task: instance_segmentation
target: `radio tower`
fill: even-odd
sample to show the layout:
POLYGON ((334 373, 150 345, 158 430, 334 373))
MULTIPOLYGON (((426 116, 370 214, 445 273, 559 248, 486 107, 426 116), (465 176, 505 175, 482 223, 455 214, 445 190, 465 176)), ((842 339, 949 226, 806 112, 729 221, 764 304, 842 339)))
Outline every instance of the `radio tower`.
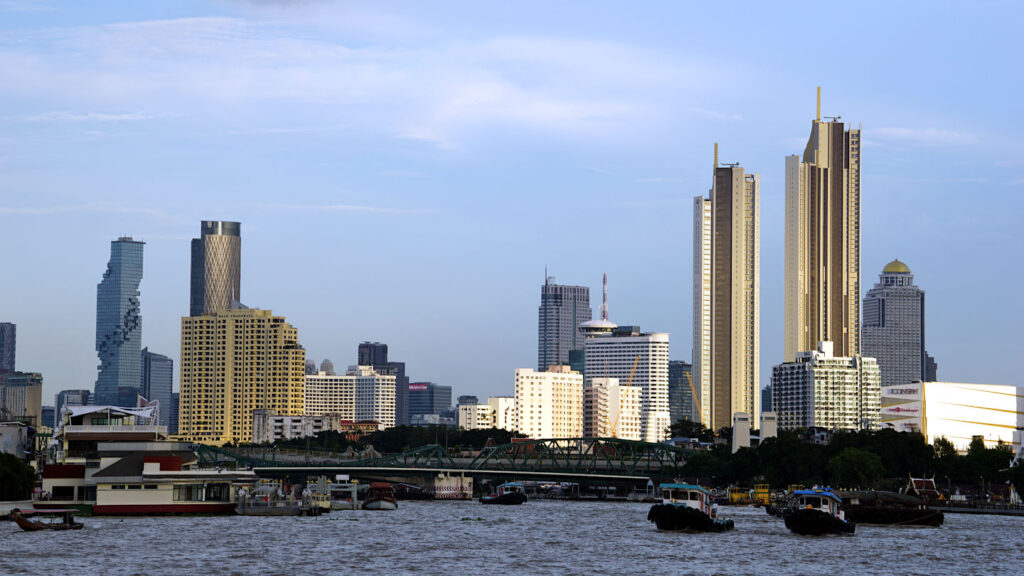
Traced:
POLYGON ((605 273, 603 274, 602 295, 603 299, 601 309, 601 320, 608 322, 607 282, 607 274, 605 273))

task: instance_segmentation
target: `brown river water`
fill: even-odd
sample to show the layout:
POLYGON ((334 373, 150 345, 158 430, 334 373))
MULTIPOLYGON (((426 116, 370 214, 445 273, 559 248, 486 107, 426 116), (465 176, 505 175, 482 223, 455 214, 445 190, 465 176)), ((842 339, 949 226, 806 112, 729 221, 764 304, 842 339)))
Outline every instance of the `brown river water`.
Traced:
POLYGON ((756 508, 722 508, 721 516, 735 519, 736 531, 719 534, 660 533, 646 518, 650 504, 592 502, 533 501, 521 506, 483 506, 476 502, 402 502, 395 512, 338 511, 319 517, 208 517, 80 518, 86 527, 79 531, 26 533, 11 522, 0 522, 0 575, 97 575, 400 574, 491 575, 638 574, 653 575, 688 574, 901 574, 924 575, 963 574, 1024 574, 1024 517, 947 515, 943 528, 901 528, 858 526, 855 536, 802 537, 791 534, 782 523, 756 508))

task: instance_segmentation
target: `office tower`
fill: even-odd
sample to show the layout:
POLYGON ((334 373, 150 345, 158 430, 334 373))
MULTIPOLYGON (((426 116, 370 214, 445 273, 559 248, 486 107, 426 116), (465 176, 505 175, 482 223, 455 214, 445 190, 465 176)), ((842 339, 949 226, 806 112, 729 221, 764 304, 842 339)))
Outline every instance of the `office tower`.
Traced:
POLYGON ((396 379, 395 375, 382 375, 369 366, 353 366, 343 375, 328 374, 322 371, 305 377, 305 416, 321 416, 327 414, 339 414, 342 420, 361 421, 373 421, 378 423, 378 429, 390 428, 394 426, 396 379))
POLYGON ((589 287, 571 286, 556 285, 554 276, 547 276, 541 291, 541 303, 538 310, 538 370, 543 372, 548 366, 559 365, 566 365, 570 363, 569 352, 583 349, 583 339, 578 330, 578 326, 592 318, 592 312, 589 301, 589 287))
POLYGON ((913 284, 913 276, 908 266, 897 259, 884 266, 878 283, 868 291, 863 300, 862 351, 864 355, 875 358, 881 371, 881 386, 887 386, 909 383, 927 379, 927 357, 925 349, 925 292, 913 284))
POLYGON ((761 390, 761 407, 762 413, 767 412, 773 411, 773 407, 771 402, 772 388, 771 384, 770 384, 761 390))
POLYGON ((457 405, 474 405, 479 404, 479 400, 477 396, 471 395, 459 395, 457 401, 457 405))
POLYGON ((306 358, 304 366, 304 374, 308 375, 317 374, 317 366, 315 360, 310 358, 306 358))
POLYGON ((756 418, 760 408, 759 361, 759 175, 745 173, 743 168, 735 164, 719 166, 716 143, 713 183, 708 197, 698 196, 694 199, 693 343, 695 387, 701 390, 701 422, 713 429, 732 425, 734 412, 744 412, 756 418))
POLYGON ((410 421, 414 416, 438 415, 451 410, 452 396, 452 387, 444 386, 429 382, 408 384, 409 414, 410 421))
POLYGON ((53 428, 54 424, 56 420, 56 409, 52 406, 41 406, 41 418, 40 422, 42 426, 53 428))
POLYGON ((820 342, 816 351, 803 351, 797 354, 797 360, 774 366, 772 376, 772 407, 777 416, 778 429, 817 427, 851 430, 874 429, 878 426, 880 405, 880 370, 874 358, 857 356, 851 357, 834 356, 831 342, 820 342))
POLYGON ((564 366, 551 366, 546 372, 536 372, 532 369, 522 368, 515 370, 515 412, 516 430, 522 434, 535 439, 564 438, 578 438, 582 436, 583 426, 583 376, 564 366))
POLYGON ((16 362, 16 325, 8 322, 0 322, 0 370, 14 371, 16 362))
POLYGON ((641 389, 636 386, 621 385, 617 378, 595 378, 583 389, 583 436, 589 438, 617 438, 637 441, 641 440, 641 389))
POLYGON ((65 390, 58 392, 55 396, 55 401, 54 405, 56 412, 55 419, 53 423, 55 429, 62 419, 61 414, 63 409, 68 406, 83 406, 91 404, 90 398, 92 393, 89 390, 80 389, 76 390, 65 390))
POLYGON ((158 418, 157 425, 170 427, 172 406, 173 360, 166 356, 150 352, 147 347, 142 352, 142 368, 141 395, 150 402, 158 401, 158 418))
POLYGON ((937 374, 937 363, 934 357, 930 356, 925 352, 926 356, 925 365, 925 374, 924 381, 929 382, 938 381, 937 374))
POLYGON ((176 435, 178 432, 179 412, 180 396, 180 392, 172 392, 171 407, 169 419, 167 426, 168 430, 168 434, 176 435))
POLYGON ((358 349, 358 365, 363 366, 373 366, 386 364, 388 361, 388 345, 378 342, 364 342, 359 344, 358 349))
POLYGON ((325 358, 320 365, 320 372, 323 372, 328 375, 335 375, 335 369, 333 363, 330 359, 325 358))
POLYGON ((96 349, 100 363, 95 387, 96 405, 118 405, 120 388, 132 388, 139 391, 141 380, 141 347, 142 325, 139 285, 143 276, 143 243, 126 236, 111 242, 111 256, 102 279, 97 288, 96 337, 96 349))
POLYGON ((648 442, 660 442, 668 437, 668 430, 671 425, 668 394, 669 333, 644 333, 636 326, 613 327, 610 332, 594 331, 593 321, 580 326, 587 335, 585 342, 585 378, 588 385, 596 378, 617 378, 622 385, 639 387, 641 391, 641 439, 648 442))
POLYGON ((41 374, 15 371, 1 371, 0 376, 0 421, 22 421, 32 425, 46 424, 42 419, 42 394, 43 378, 41 374))
POLYGON ((699 423, 700 419, 695 398, 699 398, 700 391, 692 384, 692 365, 684 361, 670 361, 668 368, 668 386, 670 421, 674 423, 683 419, 699 423))
POLYGON ((218 445, 228 442, 251 442, 253 410, 268 409, 282 415, 302 415, 304 411, 304 374, 305 352, 298 342, 297 330, 281 316, 274 316, 271 311, 245 308, 235 308, 202 315, 182 318, 179 419, 178 432, 183 440, 218 445))
POLYGON ((860 354, 859 326, 860 314, 860 265, 861 129, 847 129, 837 116, 826 122, 821 121, 819 88, 818 109, 803 156, 791 155, 786 158, 784 350, 786 361, 793 362, 798 352, 813 350, 819 340, 834 342, 836 356, 851 357, 860 354))
POLYGON ((240 234, 240 223, 224 221, 201 221, 201 237, 191 240, 191 271, 190 316, 197 316, 230 309, 233 302, 240 302, 241 241, 240 234))
POLYGON ((411 413, 409 407, 409 379, 406 375, 406 367, 404 362, 388 361, 388 345, 378 342, 364 342, 358 345, 357 359, 360 366, 370 366, 379 373, 396 376, 395 425, 400 426, 409 425, 411 413))

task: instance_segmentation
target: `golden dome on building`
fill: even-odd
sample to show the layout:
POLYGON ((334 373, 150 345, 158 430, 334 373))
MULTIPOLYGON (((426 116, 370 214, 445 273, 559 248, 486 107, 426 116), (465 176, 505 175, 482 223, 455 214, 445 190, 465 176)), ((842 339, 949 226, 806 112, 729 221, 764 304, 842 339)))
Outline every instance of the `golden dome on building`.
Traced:
POLYGON ((884 267, 883 273, 911 273, 911 271, 907 265, 897 259, 895 259, 884 267))

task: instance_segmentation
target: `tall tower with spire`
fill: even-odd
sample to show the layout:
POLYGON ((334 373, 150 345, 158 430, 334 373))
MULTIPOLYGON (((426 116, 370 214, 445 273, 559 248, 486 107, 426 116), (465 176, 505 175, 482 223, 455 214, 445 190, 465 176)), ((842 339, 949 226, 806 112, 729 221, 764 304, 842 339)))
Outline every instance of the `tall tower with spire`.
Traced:
POLYGON ((583 338, 577 329, 580 324, 592 318, 588 286, 556 285, 554 276, 547 276, 545 268, 545 280, 541 292, 541 301, 538 310, 538 371, 545 371, 549 366, 570 364, 570 352, 583 350, 583 338))
POLYGON ((802 156, 794 155, 786 157, 784 350, 786 362, 793 362, 798 352, 815 350, 819 341, 833 341, 835 356, 850 357, 860 354, 859 324, 860 314, 861 130, 846 127, 839 117, 826 117, 827 121, 821 121, 819 86, 817 114, 812 123, 809 139, 802 156))
POLYGON ((927 355, 925 349, 925 291, 914 284, 914 277, 908 266, 896 258, 884 267, 877 283, 868 291, 863 300, 862 345, 863 356, 875 357, 880 368, 882 386, 908 384, 916 380, 928 380, 927 369, 927 355))

